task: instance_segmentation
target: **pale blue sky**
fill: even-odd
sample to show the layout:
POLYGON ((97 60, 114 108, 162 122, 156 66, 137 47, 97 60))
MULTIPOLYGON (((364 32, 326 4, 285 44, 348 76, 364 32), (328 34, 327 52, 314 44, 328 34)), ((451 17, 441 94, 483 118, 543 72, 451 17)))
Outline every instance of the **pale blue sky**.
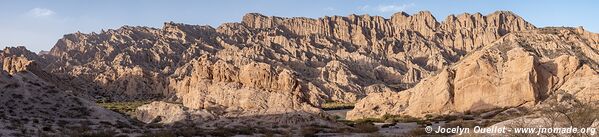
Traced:
POLYGON ((215 27, 224 22, 238 22, 245 13, 256 12, 268 15, 291 17, 299 16, 308 17, 321 17, 327 15, 339 15, 346 16, 350 14, 360 14, 379 15, 387 18, 395 12, 404 11, 411 14, 421 10, 431 11, 440 22, 449 14, 460 14, 466 12, 471 13, 480 12, 486 15, 497 10, 509 10, 521 16, 528 21, 539 27, 548 26, 582 26, 593 32, 599 32, 599 2, 590 0, 570 1, 561 1, 553 0, 545 1, 533 0, 529 1, 519 0, 446 0, 442 1, 422 0, 359 0, 354 1, 346 0, 276 0, 220 0, 216 1, 184 0, 56 0, 49 1, 17 0, 0 0, 0 48, 7 46, 17 46, 22 45, 34 51, 49 50, 62 35, 79 31, 87 33, 92 32, 98 32, 102 29, 114 29, 124 25, 162 27, 163 22, 171 21, 190 24, 203 24, 215 27))

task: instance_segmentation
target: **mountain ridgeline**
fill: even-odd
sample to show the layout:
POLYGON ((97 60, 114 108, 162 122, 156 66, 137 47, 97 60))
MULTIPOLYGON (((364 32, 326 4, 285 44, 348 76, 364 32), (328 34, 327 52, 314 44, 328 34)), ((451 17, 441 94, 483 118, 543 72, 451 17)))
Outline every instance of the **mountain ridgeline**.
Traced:
POLYGON ((365 15, 327 16, 315 19, 300 17, 290 18, 267 16, 256 13, 247 13, 239 23, 224 23, 217 28, 168 22, 161 28, 139 27, 126 26, 90 34, 76 33, 64 35, 49 52, 39 55, 28 51, 23 47, 7 48, 1 51, 3 69, 12 75, 30 75, 72 95, 84 99, 109 102, 149 100, 161 100, 138 108, 135 115, 137 119, 147 123, 173 124, 182 121, 203 121, 202 125, 217 124, 225 119, 232 123, 251 119, 259 121, 255 126, 288 125, 299 127, 316 123, 333 127, 338 123, 330 122, 330 118, 320 107, 326 102, 356 103, 356 108, 348 113, 348 119, 379 117, 390 114, 420 117, 432 114, 447 114, 515 107, 532 107, 557 93, 565 92, 579 98, 594 98, 597 91, 599 54, 599 35, 580 28, 555 27, 549 28, 537 28, 520 17, 509 11, 498 11, 487 15, 467 13, 447 16, 444 21, 437 21, 430 12, 422 11, 412 15, 402 12, 394 14, 389 18, 365 15), (228 119, 232 117, 248 119, 228 119))
POLYGON ((269 17, 254 13, 245 14, 241 23, 227 23, 217 27, 166 23, 162 29, 126 26, 118 29, 89 34, 78 33, 65 35, 48 54, 52 61, 45 69, 50 73, 72 77, 94 83, 93 92, 105 96, 147 97, 150 95, 171 96, 184 91, 195 90, 197 83, 192 84, 184 78, 199 77, 214 83, 239 83, 240 87, 246 87, 260 90, 265 89, 292 91, 297 87, 297 92, 316 106, 324 100, 347 102, 353 102, 372 92, 396 91, 408 88, 447 65, 457 61, 469 52, 491 43, 509 32, 534 29, 535 27, 511 12, 499 11, 486 16, 479 14, 464 14, 447 17, 446 21, 439 22, 428 12, 421 12, 411 15, 402 12, 395 14, 389 19, 377 16, 358 15, 325 17, 317 19, 269 17), (245 80, 242 75, 244 67, 263 67, 265 76, 245 80), (284 73, 294 77, 287 80, 294 85, 279 85, 277 77, 284 73), (197 76, 198 71, 206 71, 197 76))

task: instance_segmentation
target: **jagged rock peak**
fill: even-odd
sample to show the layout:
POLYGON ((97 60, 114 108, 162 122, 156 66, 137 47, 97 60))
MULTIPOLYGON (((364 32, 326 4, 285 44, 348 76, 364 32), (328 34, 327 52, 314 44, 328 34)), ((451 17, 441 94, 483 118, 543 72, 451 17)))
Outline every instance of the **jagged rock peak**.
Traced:
POLYGON ((208 25, 193 25, 182 23, 178 23, 171 21, 169 22, 165 22, 162 29, 164 30, 170 28, 180 28, 178 29, 187 28, 197 28, 195 27, 204 28, 212 28, 212 29, 214 28, 208 25))
MULTIPOLYGON (((46 67, 50 71, 59 72, 65 75, 79 77, 86 73, 86 80, 97 82, 108 91, 131 91, 126 93, 143 93, 142 87, 151 87, 159 93, 174 93, 175 89, 168 88, 171 83, 168 77, 180 67, 194 65, 184 65, 202 55, 211 55, 217 67, 234 72, 251 62, 260 62, 272 65, 270 69, 283 68, 299 74, 297 81, 306 90, 329 94, 323 98, 351 102, 364 96, 370 91, 368 86, 379 83, 403 84, 394 88, 404 89, 416 83, 421 79, 429 76, 439 69, 458 60, 462 56, 483 46, 491 43, 510 32, 535 28, 523 20, 513 21, 511 16, 499 16, 457 19, 451 22, 439 23, 428 10, 411 15, 404 12, 397 13, 389 19, 380 16, 358 15, 322 17, 316 19, 301 17, 284 18, 264 15, 257 13, 247 13, 240 23, 226 23, 215 29, 209 26, 192 25, 170 22, 166 22, 162 28, 133 27, 129 26, 96 34, 85 34, 79 33, 67 35, 58 41, 48 56, 58 59, 46 67), (344 69, 345 66, 359 65, 364 68, 344 69), (326 65, 335 63, 330 61, 342 58, 339 65, 326 65), (339 73, 329 73, 321 70, 339 71, 339 73), (232 67, 218 67, 218 64, 225 64, 232 67), (127 84, 137 80, 139 84, 127 84), (146 83, 155 83, 151 86, 145 86, 146 83), (333 83, 344 83, 340 87, 333 83), (142 77, 133 80, 129 77, 142 77), (288 62, 300 62, 298 64, 288 62)), ((221 69, 210 69, 215 72, 221 69)))
POLYGON ((519 16, 514 13, 510 11, 506 11, 498 10, 500 11, 496 11, 489 15, 500 15, 515 16, 519 16))
POLYGON ((276 23, 273 22, 279 21, 286 18, 276 17, 272 16, 270 17, 257 13, 249 13, 245 15, 244 15, 242 19, 242 23, 248 26, 251 26, 257 28, 268 28, 273 27, 276 23))
POLYGON ((407 13, 403 11, 400 12, 394 13, 391 17, 391 18, 402 17, 407 17, 412 16, 407 13))
POLYGON ((411 16, 421 17, 427 19, 431 19, 436 21, 436 19, 432 14, 430 11, 420 11, 415 14, 411 16))
MULTIPOLYGON (((286 21, 286 20, 297 19, 306 19, 315 20, 315 19, 303 17, 295 17, 291 18, 272 16, 268 16, 258 13, 248 13, 243 16, 242 23, 247 25, 251 27, 260 28, 264 28, 273 27, 277 25, 286 21)), ((518 20, 524 20, 520 16, 510 11, 496 11, 484 16, 478 12, 473 14, 467 13, 462 13, 457 16, 453 14, 449 15, 447 19, 458 17, 480 17, 478 18, 483 19, 482 17, 500 18, 504 19, 513 20, 511 19, 518 20)), ((435 18, 430 11, 420 11, 412 15, 402 11, 393 14, 390 18, 391 21, 395 18, 406 18, 410 17, 438 22, 435 18)), ((358 15, 352 14, 347 17, 379 17, 381 16, 369 16, 368 14, 362 15, 358 15)), ((326 16, 318 19, 321 20, 328 18, 333 18, 328 16, 326 16)), ((348 18, 342 16, 332 16, 337 17, 348 18)))
POLYGON ((315 34, 335 37, 341 39, 349 39, 353 37, 362 37, 359 35, 365 35, 367 39, 371 35, 387 36, 396 37, 397 35, 401 36, 401 31, 415 31, 426 37, 437 37, 434 35, 446 33, 450 35, 457 33, 464 35, 476 35, 479 33, 487 33, 489 38, 491 35, 502 36, 510 32, 534 29, 534 25, 527 22, 519 16, 509 11, 498 11, 484 16, 480 13, 472 14, 463 14, 459 16, 450 15, 444 22, 438 22, 431 12, 427 11, 421 11, 412 15, 402 12, 395 13, 390 19, 379 16, 360 15, 338 16, 329 17, 327 16, 316 19, 302 17, 286 18, 271 16, 267 16, 257 13, 249 13, 244 16, 241 24, 251 28, 261 29, 272 28, 281 28, 299 35, 311 35, 315 34))
POLYGON ((13 55, 23 55, 27 56, 35 53, 32 52, 26 49, 26 47, 22 46, 19 46, 15 47, 6 47, 2 50, 0 50, 0 57, 3 57, 13 55))

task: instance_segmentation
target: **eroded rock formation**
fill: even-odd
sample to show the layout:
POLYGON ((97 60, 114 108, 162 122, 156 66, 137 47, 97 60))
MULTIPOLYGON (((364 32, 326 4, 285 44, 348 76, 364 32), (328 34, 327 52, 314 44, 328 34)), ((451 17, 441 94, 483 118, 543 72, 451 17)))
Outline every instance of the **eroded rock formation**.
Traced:
POLYGON ((113 101, 157 99, 166 100, 148 104, 138 108, 135 116, 143 122, 169 124, 190 121, 194 124, 209 125, 244 122, 269 123, 262 126, 281 125, 291 125, 295 127, 317 123, 335 127, 319 107, 324 102, 358 102, 355 109, 348 114, 348 118, 378 117, 387 114, 397 114, 421 117, 427 114, 444 114, 522 106, 527 107, 536 105, 560 90, 580 98, 596 99, 599 55, 599 36, 579 28, 536 28, 512 12, 498 11, 488 15, 476 14, 449 15, 445 21, 439 22, 428 12, 419 12, 413 15, 398 12, 388 19, 377 16, 359 15, 323 17, 315 19, 299 17, 289 18, 267 16, 255 13, 246 14, 240 23, 225 23, 218 27, 165 23, 162 28, 137 27, 125 26, 117 29, 88 34, 78 33, 68 34, 58 41, 51 51, 38 55, 19 48, 4 49, 1 54, 3 68, 12 74, 29 72, 61 89, 82 93, 78 97, 92 98, 113 101), (33 65, 40 69, 27 70, 33 65))
POLYGON ((384 85, 393 90, 401 90, 410 87, 444 66, 454 62, 467 53, 492 42, 510 32, 536 28, 511 12, 500 11, 484 16, 480 14, 463 14, 458 16, 450 15, 446 21, 439 22, 428 12, 420 12, 413 15, 398 13, 387 19, 377 16, 360 15, 324 17, 319 19, 270 17, 254 13, 246 14, 241 23, 226 23, 217 28, 171 23, 166 23, 162 29, 126 26, 119 29, 87 34, 78 33, 65 35, 45 57, 56 61, 48 65, 46 69, 53 74, 77 77, 97 84, 96 93, 104 95, 113 95, 135 97, 152 95, 163 96, 171 96, 180 91, 188 91, 190 87, 181 86, 172 76, 180 76, 174 71, 190 66, 203 55, 207 55, 208 60, 225 67, 213 66, 209 71, 213 73, 201 77, 222 82, 236 82, 246 87, 270 89, 288 86, 286 91, 301 91, 304 99, 316 106, 324 100, 352 102, 364 97, 369 91, 364 88, 373 85, 384 85), (292 75, 291 79, 283 80, 272 77, 252 81, 243 74, 229 74, 243 72, 243 67, 251 63, 258 64, 268 64, 261 69, 277 71, 269 76, 292 75), (289 81, 292 85, 279 85, 289 81))
POLYGON ((594 101, 599 91, 593 84, 599 79, 597 63, 599 59, 597 49, 597 34, 592 34, 579 29, 567 28, 544 28, 534 30, 511 33, 490 45, 472 53, 455 65, 441 71, 438 75, 425 79, 413 88, 397 93, 379 93, 371 94, 357 104, 355 109, 349 112, 348 118, 353 119, 368 117, 379 117, 385 114, 406 115, 422 117, 428 114, 438 114, 461 113, 471 111, 482 111, 500 108, 519 107, 531 107, 551 96, 556 92, 561 91, 571 94, 582 101, 594 101))

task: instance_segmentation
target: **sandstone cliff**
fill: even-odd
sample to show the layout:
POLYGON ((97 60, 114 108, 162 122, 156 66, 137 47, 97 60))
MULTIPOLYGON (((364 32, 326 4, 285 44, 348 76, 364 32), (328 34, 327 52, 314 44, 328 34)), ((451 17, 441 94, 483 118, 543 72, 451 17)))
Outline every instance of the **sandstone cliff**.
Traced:
MULTIPOLYGON (((397 13, 387 19, 379 16, 358 15, 323 17, 315 19, 299 17, 291 18, 267 16, 255 13, 246 14, 240 23, 224 23, 217 28, 168 22, 161 28, 127 26, 90 34, 76 33, 64 35, 49 52, 37 54, 27 51, 24 47, 6 48, 0 52, 2 71, 0 86, 15 86, 10 83, 22 83, 23 87, 1 89, 3 94, 17 92, 44 100, 46 94, 29 93, 48 91, 59 95, 50 97, 54 105, 61 103, 70 106, 51 111, 66 119, 85 120, 110 119, 108 126, 121 123, 122 117, 97 107, 88 100, 119 101, 156 99, 161 100, 137 108, 134 117, 145 123, 172 125, 183 123, 209 129, 226 126, 267 127, 282 126, 296 128, 307 126, 343 127, 335 122, 319 108, 322 103, 332 101, 349 103, 358 101, 355 109, 349 112, 348 119, 376 117, 388 114, 422 117, 428 114, 434 115, 471 112, 514 107, 532 107, 541 104, 557 92, 573 95, 577 100, 592 101, 597 99, 599 59, 599 35, 585 31, 581 28, 537 28, 511 12, 499 11, 487 15, 477 14, 449 15, 445 21, 439 22, 429 12, 423 11, 412 15, 397 13), (93 110, 99 114, 78 115, 71 107, 83 113, 93 110), (64 98, 72 99, 56 103, 64 98)), ((31 115, 42 115, 46 108, 31 110, 31 115)), ((35 104, 39 102, 28 100, 40 107, 48 103, 35 104)), ((11 101, 0 102, 11 105, 11 101)))
MULTIPOLYGON (((354 102, 365 97, 368 93, 394 92, 410 88, 422 79, 430 76, 444 67, 457 61, 465 55, 478 49, 512 32, 535 29, 535 27, 511 12, 499 11, 488 15, 472 14, 451 15, 443 22, 437 21, 430 12, 423 11, 412 15, 398 13, 387 19, 377 16, 359 15, 324 17, 318 19, 271 17, 255 13, 246 14, 240 23, 226 23, 216 28, 208 26, 188 25, 169 22, 164 24, 163 28, 136 27, 126 26, 117 29, 88 34, 79 33, 67 34, 46 54, 40 55, 43 61, 39 66, 50 75, 44 78, 62 82, 56 85, 65 85, 97 99, 106 99, 114 101, 156 98, 181 103, 182 107, 197 110, 204 110, 211 114, 228 117, 249 117, 267 115, 292 114, 298 112, 319 116, 323 113, 318 107, 325 101, 354 102)), ((141 119, 153 119, 164 114, 163 113, 140 113, 141 119)), ((147 108, 164 108, 162 104, 150 104, 147 108)), ((180 112, 185 115, 191 112, 180 112)), ((175 122, 171 119, 166 121, 175 122)))
MULTIPOLYGON (((383 85, 395 90, 402 90, 410 87, 439 69, 458 60, 467 53, 492 42, 510 32, 532 29, 536 28, 511 12, 500 11, 488 15, 472 14, 450 15, 446 21, 439 22, 428 12, 420 12, 413 15, 398 13, 387 19, 377 16, 359 15, 324 17, 319 19, 270 17, 254 13, 246 14, 241 23, 226 23, 217 28, 173 23, 166 23, 162 29, 126 26, 119 29, 89 34, 78 33, 65 35, 44 58, 54 60, 45 69, 54 74, 75 77, 97 84, 96 92, 105 95, 114 95, 116 100, 123 95, 131 97, 150 96, 171 96, 180 91, 187 91, 190 87, 181 85, 178 80, 173 80, 172 75, 179 76, 175 71, 189 66, 202 55, 208 55, 211 61, 221 64, 226 63, 233 72, 250 63, 266 63, 273 69, 295 75, 292 79, 307 100, 317 107, 322 100, 353 102, 363 97, 369 92, 366 87, 374 85, 383 85)), ((277 86, 276 81, 262 81, 257 85, 250 84, 249 87, 277 86)), ((234 79, 224 82, 242 82, 234 79)))
POLYGON ((348 113, 348 118, 353 119, 368 117, 379 117, 385 114, 406 115, 421 117, 427 114, 442 114, 484 111, 498 108, 521 107, 531 107, 541 102, 559 90, 573 95, 581 101, 594 101, 599 90, 593 84, 599 79, 597 63, 598 59, 596 34, 592 34, 581 29, 565 28, 544 28, 534 30, 511 33, 490 45, 472 53, 458 63, 440 71, 436 76, 423 80, 413 88, 397 93, 380 93, 372 94, 357 103, 356 108, 348 113))

